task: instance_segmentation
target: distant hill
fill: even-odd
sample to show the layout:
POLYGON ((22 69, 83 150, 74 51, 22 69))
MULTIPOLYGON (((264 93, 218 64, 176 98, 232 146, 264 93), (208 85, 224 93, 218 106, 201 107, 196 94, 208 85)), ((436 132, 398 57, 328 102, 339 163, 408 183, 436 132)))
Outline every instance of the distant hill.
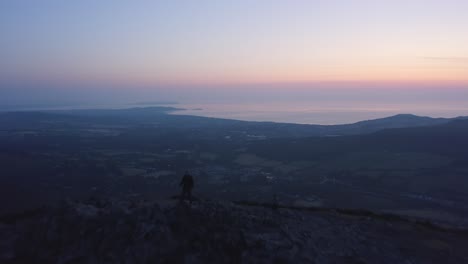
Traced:
POLYGON ((159 107, 140 107, 124 109, 86 109, 64 110, 30 111, 0 112, 0 130, 23 129, 42 129, 58 127, 80 127, 84 125, 99 124, 115 125, 128 124, 136 124, 145 122, 152 119, 157 119, 158 116, 165 115, 173 111, 180 110, 179 108, 157 106, 159 107))
MULTIPOLYGON (((274 139, 258 143, 252 146, 254 150, 256 147, 262 156, 270 157, 277 160, 290 159, 303 159, 310 156, 312 151, 316 155, 332 155, 332 153, 342 153, 358 151, 362 152, 367 151, 375 151, 379 152, 388 151, 396 151, 427 152, 452 156, 468 160, 468 119, 461 118, 453 119, 438 119, 427 122, 431 119, 421 118, 427 120, 426 125, 394 128, 387 128, 379 125, 380 129, 372 133, 366 133, 337 137, 312 137, 297 139, 274 139), (279 149, 283 150, 282 152, 272 151, 272 149, 279 149), (279 157, 283 152, 285 157, 279 157), (436 125, 432 123, 440 123, 436 125)), ((376 120, 360 122, 368 125, 371 124, 380 123, 381 119, 376 120)), ((353 126, 360 127, 358 124, 348 125, 353 126)), ((385 119, 390 120, 395 117, 385 119)), ((420 117, 413 117, 417 119, 420 117)))
POLYGON ((381 146, 383 143, 387 148, 414 149, 418 149, 422 151, 428 151, 452 156, 454 155, 468 158, 468 119, 457 119, 449 122, 434 126, 428 127, 412 127, 396 129, 386 129, 370 135, 368 139, 369 144, 380 142, 381 146))
POLYGON ((468 117, 444 118, 435 118, 420 116, 409 114, 399 114, 392 116, 378 119, 362 121, 352 124, 331 126, 330 131, 336 130, 337 134, 357 134, 368 133, 391 128, 417 127, 438 125, 447 123, 453 120, 466 119, 468 117))
POLYGON ((171 115, 170 113, 182 109, 171 107, 143 107, 124 109, 97 109, 30 112, 8 112, 0 113, 0 129, 8 129, 11 123, 16 127, 25 129, 34 127, 36 123, 52 122, 77 121, 91 123, 96 122, 101 124, 130 125, 153 124, 157 123, 162 126, 183 129, 202 129, 205 136, 213 136, 225 133, 224 131, 237 131, 251 134, 255 136, 276 137, 299 137, 322 136, 336 136, 366 134, 389 128, 418 127, 440 125, 455 120, 467 119, 467 117, 445 118, 438 118, 424 117, 408 114, 402 114, 384 118, 364 121, 351 124, 335 125, 313 125, 267 122, 256 122, 225 119, 182 115, 171 115))
POLYGON ((44 111, 44 112, 60 114, 68 114, 80 116, 88 116, 111 117, 130 117, 137 118, 148 117, 155 114, 166 114, 173 111, 182 110, 184 109, 165 106, 152 106, 150 107, 136 107, 121 109, 86 109, 66 110, 44 111))

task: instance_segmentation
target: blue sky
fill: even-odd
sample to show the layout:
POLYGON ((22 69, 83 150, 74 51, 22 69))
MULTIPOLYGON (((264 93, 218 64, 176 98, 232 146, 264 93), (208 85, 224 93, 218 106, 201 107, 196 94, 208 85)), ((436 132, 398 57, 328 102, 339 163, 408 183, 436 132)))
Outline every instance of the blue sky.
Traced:
POLYGON ((120 98, 154 96, 172 96, 189 91, 209 94, 214 88, 218 94, 236 93, 242 86, 247 91, 258 88, 258 93, 262 94, 268 84, 287 93, 306 90, 341 88, 359 83, 370 88, 395 89, 419 89, 424 87, 446 89, 465 89, 468 82, 468 1, 440 0, 384 1, 380 0, 328 1, 82 1, 44 1, 5 0, 0 2, 0 95, 10 101, 34 101, 35 97, 27 98, 30 93, 53 98, 57 93, 70 100, 100 98, 112 91, 120 98))

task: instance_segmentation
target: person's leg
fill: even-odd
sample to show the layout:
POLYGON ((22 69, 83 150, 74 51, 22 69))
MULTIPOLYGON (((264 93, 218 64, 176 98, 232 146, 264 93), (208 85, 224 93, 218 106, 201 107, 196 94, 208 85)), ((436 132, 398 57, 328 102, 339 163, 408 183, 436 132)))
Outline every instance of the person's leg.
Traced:
POLYGON ((182 191, 180 195, 180 201, 183 201, 185 198, 186 194, 184 193, 186 193, 185 189, 182 189, 182 191))
POLYGON ((183 200, 190 199, 190 193, 189 195, 190 190, 187 188, 183 188, 183 190, 181 198, 183 200))

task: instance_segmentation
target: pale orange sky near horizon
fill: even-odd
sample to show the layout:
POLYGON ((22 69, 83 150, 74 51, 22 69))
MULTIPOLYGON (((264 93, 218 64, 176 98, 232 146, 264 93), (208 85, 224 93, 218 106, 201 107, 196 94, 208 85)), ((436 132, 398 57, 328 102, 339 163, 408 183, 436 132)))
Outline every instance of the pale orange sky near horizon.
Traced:
POLYGON ((0 2, 0 81, 39 81, 45 86, 49 83, 62 83, 65 90, 67 84, 86 83, 94 85, 104 85, 154 87, 163 86, 222 87, 258 85, 270 85, 270 89, 285 84, 312 90, 317 84, 331 88, 361 84, 365 87, 419 88, 429 86, 468 88, 468 15, 468 1, 454 0, 441 1, 433 0, 394 1, 372 0, 312 1, 166 1, 81 1, 75 2, 48 0, 41 1, 8 0, 0 2))

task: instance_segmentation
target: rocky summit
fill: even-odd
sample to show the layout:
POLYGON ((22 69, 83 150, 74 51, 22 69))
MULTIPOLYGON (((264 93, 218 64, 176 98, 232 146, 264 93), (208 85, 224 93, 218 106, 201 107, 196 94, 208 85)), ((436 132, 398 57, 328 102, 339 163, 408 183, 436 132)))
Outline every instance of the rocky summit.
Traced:
POLYGON ((468 235, 464 230, 448 229, 392 217, 377 217, 371 214, 349 213, 333 210, 312 210, 263 206, 256 204, 204 201, 195 202, 191 205, 170 200, 154 202, 142 200, 104 200, 92 199, 87 201, 67 202, 53 208, 44 208, 18 215, 3 217, 0 226, 0 263, 393 263, 468 263, 468 235))

